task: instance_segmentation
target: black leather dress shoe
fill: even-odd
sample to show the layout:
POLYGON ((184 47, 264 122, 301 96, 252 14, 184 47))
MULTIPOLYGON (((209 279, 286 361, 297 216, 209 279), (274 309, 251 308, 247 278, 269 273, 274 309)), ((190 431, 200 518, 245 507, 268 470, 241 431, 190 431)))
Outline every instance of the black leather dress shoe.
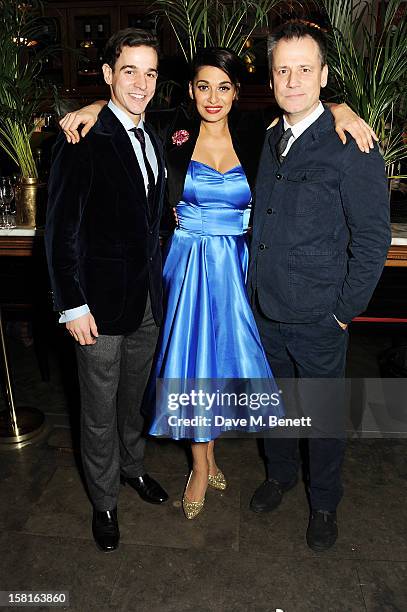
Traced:
POLYGON ((336 516, 336 512, 331 512, 319 510, 313 510, 311 514, 309 524, 306 535, 307 545, 313 550, 317 552, 325 551, 333 546, 338 536, 338 532, 336 516))
POLYGON ((147 474, 137 477, 129 477, 122 475, 121 478, 121 483, 124 485, 129 484, 139 495, 146 502, 154 504, 161 504, 168 500, 168 495, 158 482, 147 474))
POLYGON ((117 516, 117 507, 110 511, 99 511, 94 509, 93 513, 92 528, 93 534, 97 547, 104 552, 112 552, 118 548, 120 537, 117 516))
POLYGON ((285 492, 293 488, 297 483, 298 479, 296 478, 287 484, 283 484, 273 479, 266 480, 263 484, 258 487, 253 496, 250 503, 250 509, 254 512, 258 513, 271 511, 277 508, 280 504, 282 500, 284 492, 285 492))

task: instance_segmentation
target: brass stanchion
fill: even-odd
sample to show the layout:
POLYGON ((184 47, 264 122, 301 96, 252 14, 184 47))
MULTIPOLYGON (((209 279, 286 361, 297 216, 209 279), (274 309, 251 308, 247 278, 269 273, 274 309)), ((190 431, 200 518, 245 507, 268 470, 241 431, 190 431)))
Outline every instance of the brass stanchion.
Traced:
POLYGON ((9 449, 12 447, 19 448, 29 442, 27 441, 33 441, 43 428, 45 420, 44 415, 40 410, 30 407, 15 407, 13 392, 3 325, 2 312, 0 307, 0 332, 1 354, 3 365, 3 372, 5 380, 5 389, 6 401, 8 409, 0 412, 0 445, 7 445, 9 449))

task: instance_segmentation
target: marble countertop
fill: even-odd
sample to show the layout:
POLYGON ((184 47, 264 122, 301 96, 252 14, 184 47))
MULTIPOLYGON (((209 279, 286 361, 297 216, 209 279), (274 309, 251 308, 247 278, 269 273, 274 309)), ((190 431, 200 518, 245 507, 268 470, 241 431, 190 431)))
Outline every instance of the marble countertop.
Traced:
POLYGON ((407 223, 392 223, 392 245, 407 245, 407 223))
MULTIPOLYGON (((407 223, 392 223, 392 245, 407 245, 407 223)), ((45 229, 32 229, 20 228, 16 228, 8 229, 0 229, 0 236, 26 236, 43 235, 45 229)))
POLYGON ((44 230, 37 230, 36 228, 30 229, 15 227, 17 228, 1 229, 0 230, 0 236, 23 236, 21 237, 29 236, 42 235, 44 232, 44 230))

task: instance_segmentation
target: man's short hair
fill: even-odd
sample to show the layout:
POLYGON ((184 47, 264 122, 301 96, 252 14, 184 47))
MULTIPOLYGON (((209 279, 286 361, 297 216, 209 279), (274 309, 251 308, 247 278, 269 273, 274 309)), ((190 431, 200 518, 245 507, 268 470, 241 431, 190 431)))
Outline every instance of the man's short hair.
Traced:
POLYGON ((273 51, 280 40, 285 40, 300 39, 309 36, 317 43, 318 47, 322 66, 327 65, 327 39, 325 34, 318 26, 299 20, 291 20, 280 25, 277 29, 273 31, 270 38, 268 47, 269 51, 269 55, 270 67, 272 67, 273 51))
POLYGON ((114 70, 116 62, 122 51, 123 47, 130 47, 147 46, 155 49, 158 56, 159 50, 159 42, 155 35, 148 31, 142 29, 132 28, 125 28, 113 34, 108 41, 104 50, 103 62, 107 64, 114 70))

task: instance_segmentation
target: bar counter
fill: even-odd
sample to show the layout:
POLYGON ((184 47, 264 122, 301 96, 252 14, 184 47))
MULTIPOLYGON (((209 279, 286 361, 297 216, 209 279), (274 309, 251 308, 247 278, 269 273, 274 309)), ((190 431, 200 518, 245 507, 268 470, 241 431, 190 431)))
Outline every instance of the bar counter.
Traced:
MULTIPOLYGON (((31 256, 34 242, 37 239, 42 239, 44 233, 44 229, 29 229, 17 227, 10 229, 0 229, 0 256, 31 256)), ((407 223, 394 223, 392 226, 392 242, 390 247, 385 265, 391 267, 407 267, 407 223)))

